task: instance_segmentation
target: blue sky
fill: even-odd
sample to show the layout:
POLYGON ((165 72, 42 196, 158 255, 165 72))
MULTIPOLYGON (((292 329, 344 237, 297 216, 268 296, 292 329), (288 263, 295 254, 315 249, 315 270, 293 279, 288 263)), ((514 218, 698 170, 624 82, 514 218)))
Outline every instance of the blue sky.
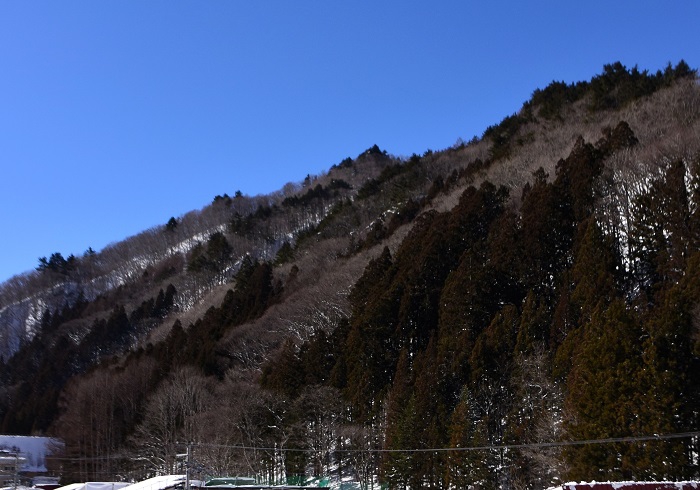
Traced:
POLYGON ((265 194, 319 172, 376 144, 396 156, 446 148, 461 138, 467 140, 518 109, 534 90, 554 80, 588 80, 611 61, 654 71, 684 58, 692 68, 700 67, 700 40, 697 34, 700 2, 687 0, 667 2, 441 1, 196 1, 164 0, 46 1, 2 0, 0 12, 0 282, 37 266, 38 258, 56 252, 80 255, 90 246, 95 250, 208 204, 219 193, 265 194))

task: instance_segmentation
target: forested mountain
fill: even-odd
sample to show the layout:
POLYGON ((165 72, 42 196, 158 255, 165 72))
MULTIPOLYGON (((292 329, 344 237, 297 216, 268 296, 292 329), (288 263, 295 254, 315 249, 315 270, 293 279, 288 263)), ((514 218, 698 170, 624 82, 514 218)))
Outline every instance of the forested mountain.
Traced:
POLYGON ((183 470, 178 456, 189 446, 193 476, 250 475, 269 482, 325 476, 335 486, 351 478, 364 488, 381 482, 392 488, 541 488, 565 480, 700 479, 700 85, 695 71, 682 62, 654 73, 612 64, 586 83, 555 82, 535 91, 521 109, 470 141, 406 158, 393 156, 375 146, 269 196, 217 195, 211 205, 99 251, 65 258, 58 252, 40 260, 37 270, 11 279, 0 288, 0 431, 12 434, 49 434, 65 440, 65 453, 54 461, 65 482, 135 478, 183 470))

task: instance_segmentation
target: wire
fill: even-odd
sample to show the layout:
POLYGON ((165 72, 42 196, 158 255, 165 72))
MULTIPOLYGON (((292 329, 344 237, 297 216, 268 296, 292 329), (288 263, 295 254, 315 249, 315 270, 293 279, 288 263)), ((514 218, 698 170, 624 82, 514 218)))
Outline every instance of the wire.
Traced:
MULTIPOLYGON (((337 449, 333 452, 365 452, 388 453, 412 453, 421 452, 428 453, 433 452, 503 450, 510 449, 541 448, 599 444, 605 444, 627 442, 639 442, 700 437, 700 431, 668 434, 658 434, 647 436, 636 436, 570 441, 493 445, 441 448, 390 449, 337 449)), ((245 450, 297 452, 314 452, 310 449, 282 448, 226 445, 205 443, 193 443, 193 447, 218 447, 245 450)))
MULTIPOLYGON (((693 431, 680 433, 658 434, 643 436, 634 436, 568 441, 491 445, 439 448, 389 449, 333 449, 332 451, 338 453, 429 453, 475 451, 508 450, 536 448, 547 448, 571 446, 636 442, 659 441, 700 437, 700 431, 693 431)), ((248 446, 193 442, 188 444, 195 448, 223 448, 235 450, 293 452, 316 452, 312 449, 248 446)), ((108 456, 96 457, 46 457, 50 460, 69 461, 90 461, 123 458, 132 458, 134 455, 117 454, 108 456)), ((180 443, 184 446, 189 443, 180 443)))

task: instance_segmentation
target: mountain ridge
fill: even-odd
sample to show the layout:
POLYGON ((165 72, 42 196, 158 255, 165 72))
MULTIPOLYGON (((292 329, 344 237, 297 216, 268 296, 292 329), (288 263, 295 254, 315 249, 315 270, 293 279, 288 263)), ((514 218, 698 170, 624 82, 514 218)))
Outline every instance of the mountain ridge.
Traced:
MULTIPOLYGON (((473 408, 489 400, 480 391, 496 389, 495 375, 510 381, 488 396, 514 400, 519 390, 549 437, 564 437, 548 415, 583 409, 568 394, 588 392, 576 379, 596 371, 574 340, 606 318, 662 340, 668 328, 636 316, 619 302, 652 312, 673 293, 692 305, 693 226, 674 225, 680 242, 668 245, 649 227, 647 249, 635 243, 646 223, 631 224, 634 213, 665 205, 680 164, 688 182, 697 177, 699 92, 695 72, 682 63, 653 75, 613 63, 590 82, 568 85, 556 82, 537 92, 518 112, 485 131, 483 138, 399 160, 375 146, 298 185, 272 196, 216 196, 210 206, 77 261, 104 272, 98 258, 113 258, 116 288, 80 295, 79 286, 91 283, 53 255, 42 270, 14 281, 49 285, 56 278, 76 287, 73 303, 61 297, 34 320, 35 334, 13 344, 4 332, 4 348, 18 348, 19 358, 3 358, 2 386, 8 400, 0 410, 5 431, 49 432, 64 436, 77 461, 96 448, 79 439, 90 435, 76 426, 83 416, 73 402, 99 383, 132 392, 111 400, 123 414, 118 422, 100 419, 101 428, 114 434, 98 445, 106 460, 88 471, 126 471, 116 455, 127 446, 154 463, 150 472, 166 472, 179 437, 257 444, 285 440, 289 449, 311 450, 312 425, 303 406, 324 407, 319 424, 338 436, 348 430, 351 447, 409 449, 433 441, 433 447, 468 444, 503 444, 509 437, 530 438, 537 436, 512 414, 500 413, 504 426, 483 419, 497 415, 473 408), (183 390, 191 397, 157 455, 146 442, 156 434, 155 403, 170 390, 183 390), (238 424, 261 408, 279 419, 256 422, 255 436, 234 424, 231 439, 208 431, 202 420, 222 414, 238 424), (515 381, 535 376, 551 395, 544 410, 533 410, 533 395, 515 381), (612 251, 598 279, 585 275, 600 264, 583 265, 585 246, 612 251), (596 307, 582 286, 584 279, 624 297, 596 307), (229 413, 211 399, 232 397, 237 389, 249 394, 246 413, 229 413), (122 259, 149 256, 158 258, 135 269, 122 259), (422 399, 442 399, 432 417, 422 399), (285 428, 280 434, 262 431, 266 423, 285 428), (643 252, 667 249, 668 258, 643 252), (25 382, 38 370, 37 387, 25 382), (176 249, 186 235, 193 245, 176 249), (421 437, 405 432, 412 424, 421 437), (627 216, 621 204, 636 207, 627 216), (640 255, 621 253, 626 245, 640 255), (611 264, 621 270, 608 278, 611 264), (411 421, 431 419, 426 427, 411 421), (353 417, 339 423, 348 409, 353 417), (484 278, 475 284, 469 273, 484 278), (502 369, 488 361, 499 358, 502 369)), ((532 471, 500 470, 497 460, 474 461, 454 455, 455 466, 433 457, 419 463, 407 456, 372 459, 372 476, 397 485, 450 484, 505 478, 543 484, 557 479, 537 464, 532 471)), ((629 341, 629 356, 645 354, 648 365, 682 375, 685 390, 698 388, 688 366, 698 365, 688 318, 681 355, 686 368, 672 368, 647 345, 629 341)), ((552 450, 543 456, 562 475, 586 476, 598 459, 552 450)), ((286 473, 327 471, 331 462, 285 453, 286 473)), ((626 464, 608 474, 696 474, 691 463, 665 471, 626 464)), ((690 185, 685 207, 671 214, 693 223, 697 196, 690 185)), ((22 285, 4 283, 1 299, 22 297, 22 285)), ((265 456, 253 467, 231 466, 227 468, 258 472, 272 464, 265 456)), ((566 429, 586 438, 590 430, 573 424, 566 429)), ((6 333, 10 328, 6 305, 0 312, 6 333)), ((515 455, 509 468, 520 458, 533 463, 535 456, 515 455)), ((336 443, 325 441, 327 455, 336 443)))

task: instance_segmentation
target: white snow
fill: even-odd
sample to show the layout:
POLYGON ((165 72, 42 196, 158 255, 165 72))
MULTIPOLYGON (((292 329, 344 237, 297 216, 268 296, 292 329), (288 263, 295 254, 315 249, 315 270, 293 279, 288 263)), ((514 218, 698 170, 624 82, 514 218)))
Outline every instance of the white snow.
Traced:
POLYGON ((57 439, 46 437, 16 436, 0 435, 0 449, 4 449, 12 452, 18 452, 26 460, 24 465, 22 466, 21 471, 26 472, 40 473, 48 471, 45 465, 46 456, 52 455, 52 447, 61 447, 62 443, 57 439))
POLYGON ((168 475, 164 476, 160 476, 152 478, 124 487, 119 490, 165 490, 176 486, 185 483, 186 478, 185 475, 168 475))
POLYGON ((60 487, 55 490, 119 490, 125 487, 130 486, 130 484, 126 482, 87 482, 85 483, 75 483, 60 487))

